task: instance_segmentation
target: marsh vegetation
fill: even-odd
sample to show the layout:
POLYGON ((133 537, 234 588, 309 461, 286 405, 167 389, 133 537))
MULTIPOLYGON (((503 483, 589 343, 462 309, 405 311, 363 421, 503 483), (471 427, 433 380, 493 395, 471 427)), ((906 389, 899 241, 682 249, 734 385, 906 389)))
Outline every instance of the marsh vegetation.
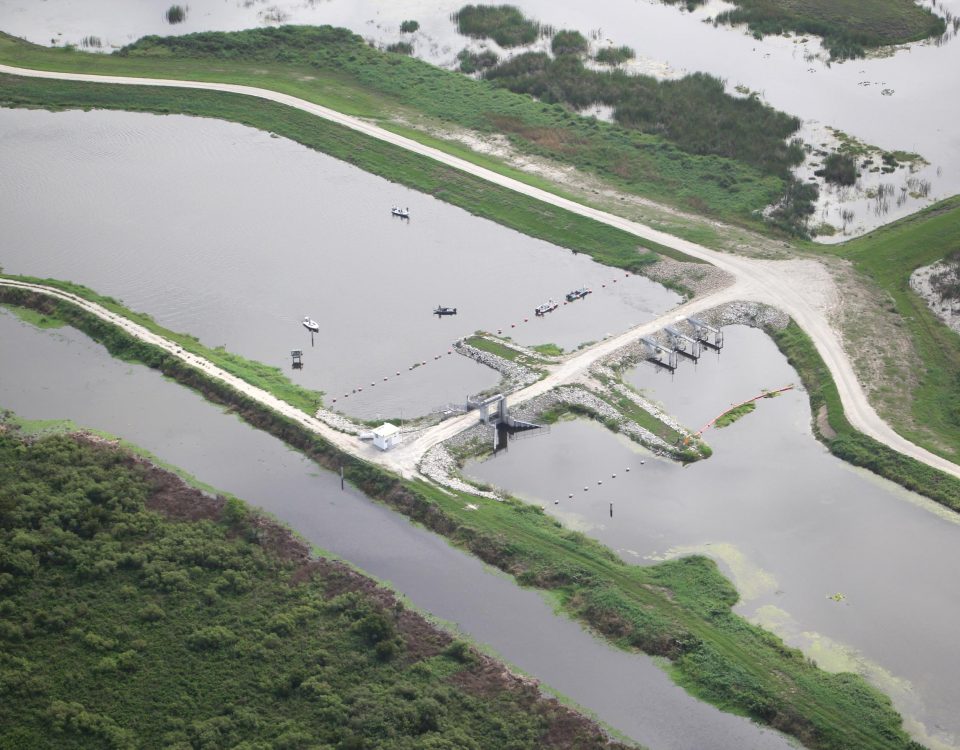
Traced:
MULTIPOLYGON (((834 60, 863 57, 868 49, 942 36, 947 29, 946 20, 911 0, 875 0, 865 3, 854 0, 793 0, 789 3, 775 0, 733 0, 736 8, 718 13, 714 23, 745 24, 755 37, 790 33, 819 36, 834 60)), ((707 0, 665 0, 674 4, 683 3, 689 10, 702 4, 707 0)))
POLYGON ((79 436, 58 435, 26 440, 8 425, 0 427, 0 586, 0 638, 4 655, 0 665, 6 699, 0 705, 0 745, 12 747, 222 747, 242 744, 278 747, 485 747, 490 745, 518 748, 563 747, 572 736, 584 748, 617 747, 586 719, 540 696, 536 687, 506 674, 501 666, 407 610, 392 594, 342 564, 310 557, 307 547, 275 523, 257 515, 236 499, 210 496, 117 447, 79 436))

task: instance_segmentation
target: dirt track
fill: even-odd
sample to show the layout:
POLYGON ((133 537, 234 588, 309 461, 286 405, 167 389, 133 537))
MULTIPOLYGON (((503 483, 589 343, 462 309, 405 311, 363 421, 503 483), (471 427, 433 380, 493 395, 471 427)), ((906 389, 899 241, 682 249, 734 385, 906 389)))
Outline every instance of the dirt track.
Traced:
MULTIPOLYGON (((710 262, 736 279, 733 286, 695 300, 667 315, 595 345, 566 360, 546 378, 513 395, 511 401, 520 401, 577 378, 589 365, 630 340, 670 323, 674 317, 733 300, 757 301, 773 305, 790 315, 811 337, 836 382, 847 417, 855 428, 896 450, 959 478, 960 466, 918 447, 893 431, 871 407, 827 314, 834 290, 828 273, 815 261, 761 261, 718 252, 609 213, 552 194, 380 128, 362 120, 292 96, 265 89, 231 84, 35 71, 0 65, 0 73, 33 77, 126 85, 161 86, 219 91, 256 97, 290 106, 424 156, 506 188, 710 262)), ((121 326, 132 334, 175 353, 184 360, 296 420, 344 449, 409 476, 416 470, 416 464, 429 447, 474 423, 476 417, 468 415, 445 422, 391 453, 382 454, 351 437, 341 434, 263 391, 253 387, 141 327, 77 297, 43 287, 33 289, 65 298, 121 326)))

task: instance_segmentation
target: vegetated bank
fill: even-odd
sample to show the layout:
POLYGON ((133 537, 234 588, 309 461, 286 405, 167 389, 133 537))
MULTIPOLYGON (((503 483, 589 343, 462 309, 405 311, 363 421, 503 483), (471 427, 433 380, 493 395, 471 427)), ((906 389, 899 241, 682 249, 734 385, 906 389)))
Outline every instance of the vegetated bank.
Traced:
MULTIPOLYGON (((256 428, 264 429, 328 469, 343 468, 346 478, 367 494, 382 501, 515 577, 522 584, 551 590, 567 613, 591 625, 623 648, 636 648, 672 659, 671 672, 678 681, 701 698, 792 734, 809 748, 917 748, 902 730, 902 721, 887 698, 856 675, 824 673, 797 650, 787 647, 779 638, 734 614, 731 609, 738 593, 707 557, 692 557, 647 567, 630 566, 602 545, 580 533, 566 530, 536 507, 511 498, 499 503, 461 492, 447 492, 420 480, 404 481, 378 467, 341 452, 315 434, 161 350, 138 340, 68 303, 55 300, 53 313, 105 344, 112 354, 135 358, 197 390, 214 402, 226 405, 256 428), (478 504, 480 512, 468 510, 468 504, 478 504)), ((11 300, 10 290, 0 288, 0 300, 31 305, 34 295, 11 300)))
MULTIPOLYGON (((930 10, 911 0, 873 0, 867 3, 856 0, 792 0, 785 2, 774 0, 731 0, 736 8, 718 13, 714 23, 746 24, 756 38, 771 34, 778 35, 790 32, 820 36, 832 59, 840 59, 863 57, 868 49, 911 42, 942 35, 946 30, 946 22, 930 10)), ((707 0, 665 0, 671 3, 684 5, 691 10, 707 0)))
POLYGON ((918 383, 912 393, 902 394, 903 385, 898 383, 896 397, 889 401, 895 405, 880 413, 901 435, 931 451, 955 462, 960 462, 960 335, 941 322, 930 310, 924 300, 910 288, 909 277, 916 268, 931 264, 960 248, 960 197, 953 197, 863 236, 840 245, 819 248, 820 252, 834 253, 850 261, 889 295, 890 303, 899 314, 916 350, 918 383))
POLYGON ((157 87, 144 87, 34 79, 0 74, 0 107, 96 108, 211 117, 240 123, 281 135, 377 175, 402 184, 523 233, 590 256, 601 263, 640 273, 662 255, 690 261, 689 256, 652 242, 640 241, 634 235, 504 188, 419 155, 304 112, 269 101, 219 92, 157 87))
MULTIPOLYGON (((210 348, 202 344, 195 336, 174 332, 159 325, 147 314, 130 310, 112 297, 101 295, 80 284, 64 281, 23 276, 9 277, 12 278, 47 285, 81 296, 141 325, 150 330, 176 343, 183 349, 210 361, 225 371, 271 393, 292 406, 312 415, 323 405, 323 392, 305 388, 289 380, 281 369, 248 359, 228 351, 223 347, 210 348)), ((41 299, 31 308, 17 308, 15 313, 36 325, 36 320, 29 319, 32 314, 46 319, 46 325, 53 326, 64 323, 55 316, 52 308, 41 299)))
MULTIPOLYGON (((325 27, 280 27, 226 33, 214 32, 165 38, 147 37, 112 55, 97 55, 71 50, 45 48, 0 35, 0 61, 13 65, 62 71, 232 82, 277 90, 351 114, 380 119, 381 125, 551 192, 563 191, 547 181, 418 130, 416 124, 469 129, 487 135, 505 134, 519 152, 547 157, 597 175, 615 187, 669 205, 705 213, 724 220, 768 231, 758 212, 785 197, 783 175, 766 174, 751 164, 690 145, 687 150, 661 136, 583 117, 560 105, 547 104, 456 72, 440 69, 417 59, 376 50, 347 30, 325 27)), ((692 99, 684 103, 688 115, 703 120, 717 103, 712 99, 699 105, 692 99)), ((695 98, 699 85, 683 89, 695 98)), ((249 102, 242 108, 248 111, 258 107, 249 102)))
POLYGON ((798 372, 809 395, 815 433, 834 455, 857 466, 861 466, 908 489, 918 492, 960 513, 960 480, 900 453, 858 431, 847 421, 835 382, 811 340, 792 320, 786 329, 768 331, 791 365, 798 372))
POLYGON ((543 696, 531 681, 510 675, 503 666, 410 611, 389 592, 341 563, 311 557, 308 547, 280 525, 256 514, 239 500, 206 494, 124 449, 88 435, 66 434, 30 439, 0 419, 0 643, 4 699, 0 704, 0 746, 33 748, 268 747, 298 748, 399 747, 627 748, 609 741, 594 723, 543 696))

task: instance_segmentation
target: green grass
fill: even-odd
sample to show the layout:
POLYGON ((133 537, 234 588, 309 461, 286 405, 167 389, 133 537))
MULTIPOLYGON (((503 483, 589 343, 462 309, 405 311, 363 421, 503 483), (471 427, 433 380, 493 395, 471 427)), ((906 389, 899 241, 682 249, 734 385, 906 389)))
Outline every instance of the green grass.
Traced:
POLYGON ((266 430, 327 468, 344 467, 347 479, 369 495, 379 499, 476 554, 482 560, 514 575, 520 583, 551 590, 569 614, 588 623, 619 645, 671 658, 674 677, 700 696, 724 708, 744 714, 796 736, 809 748, 913 748, 901 727, 901 720, 886 698, 855 675, 833 675, 820 671, 798 651, 731 612, 737 593, 708 558, 694 557, 643 568, 626 564, 615 553, 580 533, 566 530, 535 507, 518 501, 490 502, 462 493, 445 491, 421 481, 404 481, 352 456, 342 453, 318 436, 152 346, 143 343, 77 309, 70 323, 105 343, 112 353, 140 359, 218 403, 227 405, 255 427, 266 430), (481 513, 465 510, 467 502, 482 503, 481 513))
POLYGON ((849 260, 889 295, 909 334, 919 357, 916 368, 920 379, 914 391, 901 400, 905 411, 882 414, 900 434, 933 452, 955 462, 960 462, 960 336, 937 319, 920 296, 909 289, 909 276, 915 268, 932 264, 960 247, 960 197, 954 197, 857 239, 820 251, 835 253, 849 260))
MULTIPOLYGON (((373 50, 349 32, 322 27, 280 27, 225 34, 214 33, 167 38, 147 37, 121 54, 96 55, 73 50, 43 48, 0 34, 0 62, 47 70, 232 82, 281 91, 350 114, 386 121, 398 113, 405 122, 427 121, 472 129, 484 134, 505 133, 519 152, 549 157, 601 177, 613 187, 683 209, 699 211, 756 229, 765 227, 753 212, 775 201, 783 192, 782 180, 734 159, 685 151, 661 137, 582 117, 558 105, 549 105, 414 59, 373 50)), ((419 141, 427 136, 413 133, 419 141)))
MULTIPOLYGON (((941 35, 947 30, 944 20, 911 0, 872 0, 866 3, 859 0, 733 0, 737 8, 720 14, 716 18, 717 22, 735 24, 746 23, 755 36, 792 32, 820 36, 834 59, 862 57, 866 49, 887 45, 901 44, 941 35)), ((699 4, 705 0, 683 0, 688 6, 699 4)))
POLYGON ((537 345, 531 347, 531 349, 547 356, 556 357, 562 356, 564 352, 563 348, 553 343, 546 343, 537 345))
POLYGON ((37 311, 33 309, 12 305, 0 305, 22 320, 39 329, 55 329, 65 326, 66 322, 55 317, 37 311))
POLYGON ((756 403, 751 401, 731 409, 726 412, 714 422, 713 426, 717 428, 723 428, 731 425, 756 409, 756 403))
POLYGON ((0 704, 0 746, 40 748, 281 747, 490 747, 538 748, 556 746, 549 738, 559 722, 587 748, 606 747, 596 727, 577 719, 537 696, 536 687, 501 684, 488 674, 502 669, 461 641, 454 641, 368 579, 328 559, 309 563, 305 547, 272 521, 257 516, 239 501, 206 496, 121 450, 62 434, 27 440, 9 430, 0 434, 0 590, 0 671, 5 699, 0 704))
MULTIPOLYGON (((171 331, 159 325, 148 315, 130 310, 112 298, 101 295, 79 284, 57 280, 0 274, 2 277, 51 286, 72 293, 96 303, 115 313, 119 314, 176 343, 184 349, 208 360, 222 369, 271 394, 312 416, 322 405, 322 392, 306 389, 290 381, 280 369, 228 352, 223 347, 209 348, 190 335, 171 331)), ((23 307, 31 293, 5 287, 0 289, 0 298, 23 319, 31 323, 47 320, 48 324, 40 327, 52 327, 71 323, 76 308, 72 305, 58 302, 45 295, 39 295, 36 303, 44 309, 40 311, 23 307)))
POLYGON ((465 342, 469 345, 477 349, 490 353, 503 359, 523 365, 532 367, 545 364, 545 362, 537 358, 533 358, 511 347, 509 342, 501 341, 485 336, 479 336, 475 335, 467 338, 465 342))

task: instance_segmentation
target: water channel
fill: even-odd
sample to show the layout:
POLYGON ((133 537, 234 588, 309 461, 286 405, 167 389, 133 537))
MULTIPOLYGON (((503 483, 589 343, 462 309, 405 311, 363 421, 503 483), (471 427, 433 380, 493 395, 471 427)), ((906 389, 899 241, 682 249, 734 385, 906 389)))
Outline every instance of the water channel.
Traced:
MULTIPOLYGON (((807 396, 800 389, 757 402, 757 409, 729 427, 704 433, 715 454, 708 460, 685 467, 656 458, 590 421, 561 422, 543 437, 511 443, 507 452, 466 468, 470 474, 544 506, 567 525, 593 535, 638 565, 695 551, 715 558, 742 592, 738 612, 782 635, 827 669, 859 672, 891 696, 908 721, 909 730, 931 747, 960 747, 960 682, 960 652, 956 645, 956 623, 960 621, 960 602, 954 571, 960 563, 960 518, 933 503, 835 459, 812 437, 807 396)), ((705 354, 696 366, 684 361, 673 376, 644 363, 629 378, 693 429, 698 429, 731 405, 797 381, 797 376, 769 338, 756 329, 725 328, 726 345, 721 354, 705 354)))
POLYGON ((337 476, 321 469, 270 436, 251 427, 148 368, 113 360, 102 347, 73 329, 38 331, 0 307, 0 406, 29 419, 70 419, 81 425, 119 435, 220 490, 230 492, 274 514, 315 545, 345 559, 401 591, 415 605, 448 622, 521 669, 588 709, 615 729, 655 750, 743 750, 783 750, 791 746, 782 736, 693 699, 674 684, 650 657, 618 651, 590 635, 575 623, 554 614, 550 604, 534 591, 526 590, 436 536, 350 488, 341 493, 337 476))
MULTIPOLYGON (((939 46, 930 41, 905 45, 894 53, 831 64, 816 38, 774 37, 756 40, 742 29, 704 22, 730 6, 716 0, 693 12, 684 12, 682 3, 668 5, 650 0, 599 0, 589 3, 557 3, 546 0, 515 0, 526 15, 557 28, 571 28, 595 35, 595 44, 630 45, 639 55, 633 69, 660 77, 676 77, 702 70, 724 79, 731 93, 739 86, 757 93, 774 107, 804 119, 803 135, 816 147, 823 141, 824 126, 833 126, 881 149, 918 152, 931 164, 913 174, 879 175, 880 181, 889 181, 897 192, 908 176, 931 183, 929 198, 890 206, 881 214, 868 197, 847 195, 844 204, 857 214, 848 231, 859 232, 916 210, 929 201, 960 193, 960 135, 951 125, 960 115, 960 100, 952 94, 960 89, 960 44, 952 31, 939 46)), ((132 42, 145 34, 175 34, 206 30, 234 30, 278 23, 329 24, 346 27, 383 46, 400 40, 399 24, 406 19, 418 19, 421 30, 403 38, 414 43, 415 54, 437 65, 454 66, 456 53, 471 42, 457 33, 449 15, 465 4, 462 0, 397 0, 386 4, 378 0, 269 0, 242 2, 194 0, 183 23, 172 26, 164 18, 168 0, 118 4, 105 0, 48 0, 40 4, 21 0, 0 0, 0 29, 42 44, 80 43, 84 36, 97 35, 107 49, 132 42)), ((937 0, 936 11, 960 16, 960 0, 937 0)), ((830 220, 837 226, 840 195, 832 195, 830 220)))
POLYGON ((477 330, 502 331, 524 344, 554 343, 568 349, 651 318, 674 305, 679 296, 642 277, 630 276, 402 187, 284 139, 240 125, 197 118, 100 111, 56 113, 0 109, 0 223, 3 227, 0 264, 7 272, 71 280, 121 300, 173 330, 191 332, 204 342, 284 369, 293 380, 327 392, 327 405, 364 418, 417 416, 496 384, 499 374, 450 351, 452 342, 477 330), (537 319, 532 310, 539 304, 585 284, 597 291, 585 301, 537 319), (299 322, 306 313, 321 323, 314 342, 299 322), (305 368, 291 371, 289 351, 304 348, 305 368), (458 316, 439 319, 431 313, 438 304, 458 307, 458 316), (390 215, 393 204, 411 207, 409 222, 390 215))

